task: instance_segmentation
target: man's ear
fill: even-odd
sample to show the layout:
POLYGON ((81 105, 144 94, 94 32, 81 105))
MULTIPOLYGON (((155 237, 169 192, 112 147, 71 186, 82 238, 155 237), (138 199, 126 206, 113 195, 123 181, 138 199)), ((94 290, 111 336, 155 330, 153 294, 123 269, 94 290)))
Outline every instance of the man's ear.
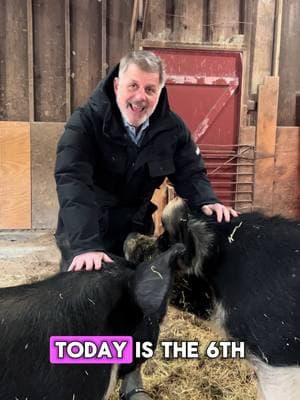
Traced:
POLYGON ((157 256, 153 257, 152 261, 146 261, 138 265, 136 272, 134 276, 133 289, 135 301, 145 315, 150 315, 157 312, 163 305, 167 303, 168 294, 172 283, 173 272, 175 272, 175 264, 178 256, 183 255, 185 248, 183 244, 174 244, 171 248, 157 256))
POLYGON ((114 93, 117 94, 119 83, 119 78, 117 77, 115 77, 113 81, 114 89, 114 93))

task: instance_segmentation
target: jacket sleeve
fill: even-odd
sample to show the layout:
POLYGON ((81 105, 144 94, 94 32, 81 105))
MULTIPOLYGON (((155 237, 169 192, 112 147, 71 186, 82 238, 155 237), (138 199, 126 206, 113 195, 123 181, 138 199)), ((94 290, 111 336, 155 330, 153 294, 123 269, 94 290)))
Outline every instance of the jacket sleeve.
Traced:
POLYGON ((192 208, 207 204, 211 204, 220 202, 213 190, 199 149, 193 140, 190 133, 183 122, 179 118, 179 137, 174 156, 175 169, 175 173, 169 176, 170 181, 172 182, 178 195, 186 200, 192 208))
POLYGON ((92 130, 93 126, 83 109, 77 109, 72 115, 66 126, 63 134, 59 141, 57 149, 57 156, 55 168, 55 175, 58 197, 60 208, 60 217, 64 226, 64 230, 70 243, 73 256, 89 251, 102 250, 103 248, 99 233, 98 218, 98 210, 95 193, 93 187, 93 154, 94 150, 92 130))

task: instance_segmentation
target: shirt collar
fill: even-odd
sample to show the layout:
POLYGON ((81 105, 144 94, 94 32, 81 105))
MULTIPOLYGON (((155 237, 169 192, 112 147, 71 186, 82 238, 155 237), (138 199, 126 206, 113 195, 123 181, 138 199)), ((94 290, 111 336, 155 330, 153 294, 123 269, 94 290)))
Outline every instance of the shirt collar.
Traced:
MULTIPOLYGON (((123 121, 125 128, 129 128, 131 131, 136 133, 137 129, 136 127, 130 124, 122 117, 123 119, 123 121)), ((144 122, 139 128, 138 130, 139 132, 145 130, 149 125, 149 118, 147 118, 144 122)))
POLYGON ((146 129, 149 125, 149 117, 139 128, 133 127, 135 126, 131 125, 123 118, 123 120, 124 126, 128 134, 130 139, 137 145, 139 146, 144 136, 144 133, 146 129))

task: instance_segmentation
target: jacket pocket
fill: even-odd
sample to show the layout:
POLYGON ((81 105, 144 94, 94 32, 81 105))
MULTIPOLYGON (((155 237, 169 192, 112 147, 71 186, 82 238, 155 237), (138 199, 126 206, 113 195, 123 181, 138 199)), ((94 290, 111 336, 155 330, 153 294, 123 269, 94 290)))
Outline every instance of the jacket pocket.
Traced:
POLYGON ((148 162, 149 172, 150 176, 152 177, 167 176, 175 172, 175 168, 174 163, 172 159, 166 159, 164 160, 159 160, 148 162))

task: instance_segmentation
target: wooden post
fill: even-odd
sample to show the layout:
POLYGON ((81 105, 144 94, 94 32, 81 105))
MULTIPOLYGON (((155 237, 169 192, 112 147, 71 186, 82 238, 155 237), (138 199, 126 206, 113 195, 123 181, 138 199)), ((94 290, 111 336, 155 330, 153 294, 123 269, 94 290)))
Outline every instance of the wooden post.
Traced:
POLYGON ((104 79, 107 73, 107 66, 108 68, 107 59, 107 0, 102 0, 101 19, 101 27, 102 25, 101 33, 101 59, 102 65, 101 74, 101 78, 104 79))
POLYGON ((29 112, 29 121, 33 122, 35 117, 34 100, 34 67, 33 44, 33 25, 32 4, 32 0, 27 0, 27 29, 28 51, 28 90, 29 112))
POLYGON ((274 38, 274 29, 275 7, 275 0, 260 0, 256 2, 256 13, 255 26, 253 30, 252 40, 251 47, 252 45, 251 53, 252 53, 250 77, 251 87, 251 93, 257 94, 258 85, 262 84, 265 76, 271 75, 272 65, 273 42, 274 38))
POLYGON ((134 48, 134 44, 137 27, 138 16, 139 6, 139 2, 138 0, 134 0, 134 2, 132 14, 130 32, 130 47, 133 48, 134 48))
POLYGON ((267 214, 271 215, 273 212, 273 197, 274 175, 276 137, 277 115, 279 83, 279 77, 266 77, 264 84, 259 86, 258 107, 257 119, 256 142, 255 180, 254 193, 254 208, 262 211, 267 214))
POLYGON ((71 46, 70 23, 70 0, 65 0, 65 63, 66 85, 66 119, 70 118, 71 112, 71 62, 70 58, 71 50, 71 46))

